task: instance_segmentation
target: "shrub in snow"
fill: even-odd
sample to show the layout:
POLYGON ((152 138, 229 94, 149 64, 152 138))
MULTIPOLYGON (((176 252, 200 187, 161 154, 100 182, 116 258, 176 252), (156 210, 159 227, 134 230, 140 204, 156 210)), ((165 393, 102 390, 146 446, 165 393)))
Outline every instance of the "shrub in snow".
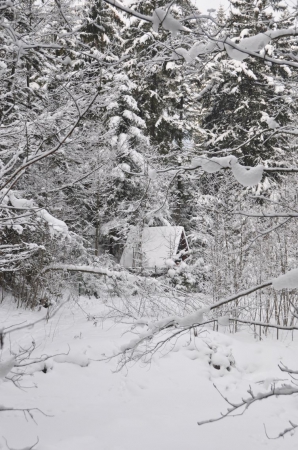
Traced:
POLYGON ((173 269, 169 269, 168 272, 169 277, 173 278, 176 274, 176 271, 173 269))
POLYGON ((230 371, 233 366, 235 366, 235 360, 232 354, 232 353, 231 349, 219 346, 213 344, 208 347, 211 349, 210 355, 210 359, 209 364, 215 369, 221 371, 223 375, 226 371, 230 371))

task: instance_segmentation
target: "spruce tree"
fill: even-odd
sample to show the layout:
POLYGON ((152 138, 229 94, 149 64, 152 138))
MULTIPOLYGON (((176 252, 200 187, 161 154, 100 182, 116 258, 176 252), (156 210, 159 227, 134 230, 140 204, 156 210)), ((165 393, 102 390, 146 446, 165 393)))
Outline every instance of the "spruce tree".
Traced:
MULTIPOLYGON (((181 44, 181 36, 176 39, 169 37, 169 33, 160 28, 158 35, 152 29, 151 24, 141 22, 137 28, 135 24, 135 20, 131 18, 131 23, 123 31, 126 53, 130 55, 130 61, 126 64, 126 68, 132 80, 136 82, 137 86, 135 94, 139 105, 141 105, 141 116, 146 123, 148 135, 152 144, 157 148, 160 155, 166 155, 170 158, 176 152, 178 156, 181 151, 183 139, 189 138, 191 131, 191 125, 188 121, 187 106, 189 101, 185 67, 181 59, 175 59, 175 48, 181 44), (168 49, 167 56, 163 61, 155 57, 162 48, 164 43, 164 49, 168 49), (148 55, 152 57, 152 63, 148 64, 148 55)), ((142 14, 152 15, 156 8, 162 8, 166 9, 170 6, 162 0, 158 0, 153 3, 148 0, 135 5, 142 14)), ((173 16, 180 19, 188 15, 198 12, 194 7, 190 8, 187 2, 181 1, 174 4, 170 10, 173 16)), ((184 23, 189 28, 194 28, 196 21, 189 20, 184 23)))
MULTIPOLYGON (((198 86, 194 80, 195 65, 188 66, 175 52, 176 48, 190 49, 189 36, 181 34, 174 39, 160 26, 158 34, 152 30, 152 25, 144 22, 136 24, 135 18, 131 18, 130 23, 123 31, 125 53, 130 55, 130 61, 124 64, 128 74, 135 83, 134 97, 139 105, 140 115, 146 125, 146 133, 154 150, 149 163, 161 168, 170 165, 186 165, 190 157, 189 147, 192 140, 192 135, 196 122, 193 112, 193 99, 198 86), (157 56, 161 50, 165 57, 160 60, 157 56), (148 65, 148 55, 151 56, 152 62, 148 65)), ((192 204, 192 197, 189 187, 188 175, 180 174, 171 181, 167 195, 167 203, 170 209, 170 220, 172 224, 188 226, 190 209, 188 205, 192 204)), ((171 6, 170 11, 173 17, 181 19, 199 12, 196 8, 183 1, 180 1, 171 6)), ((169 5, 162 0, 158 0, 153 3, 148 1, 138 3, 134 6, 143 14, 150 15, 158 8, 168 9, 169 5)), ((190 19, 182 23, 189 29, 195 30, 197 26, 197 20, 190 19)))
POLYGON ((125 23, 125 18, 122 12, 112 7, 102 0, 88 0, 84 5, 82 15, 86 22, 82 29, 80 36, 83 42, 87 43, 90 47, 99 51, 103 54, 106 53, 107 56, 117 55, 121 55, 121 46, 122 42, 121 33, 121 29, 125 23))
MULTIPOLYGON (((288 134, 282 134, 282 128, 291 124, 295 110, 295 104, 291 100, 291 71, 286 67, 280 66, 274 67, 250 56, 242 62, 230 59, 225 51, 214 62, 208 63, 211 71, 203 87, 212 86, 202 98, 201 126, 207 134, 198 147, 210 156, 221 154, 233 154, 240 158, 243 165, 254 165, 260 162, 277 164, 280 157, 280 149, 288 146, 290 139, 288 134), (281 132, 277 132, 280 127, 281 132)), ((236 43, 248 37, 267 30, 272 24, 272 12, 265 1, 254 2, 250 0, 243 2, 233 1, 230 15, 227 19, 226 29, 220 32, 222 36, 227 35, 236 43)), ((269 55, 273 52, 280 53, 286 44, 288 51, 290 47, 284 40, 283 44, 277 44, 277 48, 272 45, 267 45, 264 51, 269 55)))

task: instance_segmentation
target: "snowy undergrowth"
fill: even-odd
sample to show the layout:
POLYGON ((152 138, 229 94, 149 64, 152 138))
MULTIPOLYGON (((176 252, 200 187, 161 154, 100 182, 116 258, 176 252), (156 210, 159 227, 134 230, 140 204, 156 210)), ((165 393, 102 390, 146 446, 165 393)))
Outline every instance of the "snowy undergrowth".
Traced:
MULTIPOLYGON (((2 362, 11 356, 9 352, 31 346, 33 339, 37 346, 32 356, 65 354, 51 358, 44 364, 30 365, 21 381, 22 391, 11 382, 4 379, 0 385, 1 405, 23 408, 38 407, 51 418, 35 412, 35 423, 16 412, 1 412, 0 435, 5 437, 11 448, 23 448, 39 440, 35 448, 39 450, 135 450, 200 449, 212 450, 216 448, 235 450, 240 447, 245 450, 268 448, 273 450, 297 448, 297 436, 288 436, 282 440, 268 440, 264 432, 263 422, 270 436, 274 436, 288 425, 288 420, 298 421, 298 400, 295 396, 264 401, 252 406, 243 416, 199 427, 197 421, 218 416, 220 411, 225 411, 227 406, 213 386, 213 382, 223 394, 233 401, 239 401, 250 385, 255 392, 265 392, 276 379, 285 379, 287 375, 279 371, 278 365, 280 361, 289 366, 295 365, 298 343, 298 336, 282 335, 279 342, 272 336, 260 342, 254 340, 249 331, 230 335, 223 327, 218 333, 207 329, 196 337, 191 333, 186 333, 172 345, 153 355, 148 366, 140 362, 117 372, 118 358, 101 362, 95 361, 118 353, 123 343, 131 339, 131 325, 108 320, 103 322, 88 320, 83 310, 91 317, 102 314, 102 305, 99 300, 80 298, 80 306, 69 302, 48 324, 42 323, 29 330, 14 333, 6 341, 1 357, 2 362)), ((34 320, 42 316, 44 311, 34 312, 17 309, 10 302, 0 305, 0 326, 34 320)), ((6 448, 4 439, 0 448, 6 448)))

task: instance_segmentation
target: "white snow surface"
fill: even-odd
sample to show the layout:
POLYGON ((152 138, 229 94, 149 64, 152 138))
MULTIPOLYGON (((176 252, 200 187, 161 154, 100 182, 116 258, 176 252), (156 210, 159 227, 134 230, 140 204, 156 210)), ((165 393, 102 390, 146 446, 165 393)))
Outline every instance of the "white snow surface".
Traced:
MULTIPOLYGON (((263 341, 254 340, 252 332, 242 332, 232 335, 228 331, 216 333, 210 329, 196 337, 188 334, 176 341, 172 351, 156 354, 148 366, 138 363, 117 373, 117 359, 98 361, 118 352, 125 339, 132 339, 126 333, 131 327, 127 324, 114 324, 109 321, 94 326, 78 305, 67 303, 49 323, 41 323, 33 329, 15 332, 11 336, 11 343, 7 343, 1 355, 1 361, 7 361, 10 345, 15 351, 19 346, 28 347, 34 338, 37 348, 32 356, 66 354, 70 346, 72 356, 77 355, 77 362, 88 359, 89 365, 51 360, 45 363, 49 369, 45 374, 38 365, 22 378, 23 390, 17 389, 12 382, 5 380, 0 383, 1 406, 40 408, 47 416, 34 412, 35 422, 25 419, 22 413, 14 411, 1 411, 0 438, 0 448, 7 449, 3 435, 11 448, 22 449, 34 444, 39 436, 39 442, 34 449, 39 450, 197 450, 202 447, 206 450, 222 449, 227 450, 296 450, 298 434, 288 435, 282 440, 268 440, 264 431, 264 423, 268 434, 272 438, 289 425, 288 420, 298 423, 298 400, 296 396, 274 398, 253 404, 243 415, 198 427, 197 421, 219 416, 220 412, 226 412, 227 404, 214 388, 213 383, 230 400, 236 402, 247 396, 246 390, 251 386, 254 392, 266 392, 275 380, 288 378, 277 369, 280 362, 297 369, 298 336, 281 332, 278 342, 273 334, 263 341), (234 358, 235 363, 228 372, 228 365, 234 358), (219 371, 213 365, 220 365, 219 371)), ((31 322, 43 316, 43 311, 35 312, 18 309, 10 302, 0 304, 0 327, 27 320, 31 322)), ((100 314, 103 308, 99 300, 80 298, 80 306, 90 315, 100 314)))
POLYGON ((13 368, 15 364, 15 357, 10 357, 9 359, 2 361, 0 361, 0 380, 5 378, 13 368))
POLYGON ((54 362, 63 363, 68 363, 77 365, 83 367, 85 367, 89 365, 89 360, 86 355, 82 353, 74 352, 70 352, 67 354, 63 355, 59 355, 53 358, 54 362))
POLYGON ((297 269, 293 269, 282 275, 281 275, 273 280, 272 283, 273 288, 277 290, 298 288, 298 269, 296 268, 297 269))
POLYGON ((229 326, 230 321, 229 320, 229 316, 220 316, 222 317, 218 317, 218 324, 221 326, 229 326))

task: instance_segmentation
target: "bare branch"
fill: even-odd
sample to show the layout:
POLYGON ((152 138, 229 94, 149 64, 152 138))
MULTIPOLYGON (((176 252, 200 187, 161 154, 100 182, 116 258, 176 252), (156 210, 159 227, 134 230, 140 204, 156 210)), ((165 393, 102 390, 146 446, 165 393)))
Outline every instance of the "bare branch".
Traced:
POLYGON ((236 294, 218 302, 214 304, 210 307, 210 311, 217 308, 223 305, 231 302, 240 298, 241 297, 246 296, 256 291, 272 285, 272 281, 266 281, 266 282, 243 291, 241 291, 236 294))
POLYGON ((48 151, 35 156, 27 161, 18 168, 0 188, 1 191, 4 188, 13 180, 18 176, 22 175, 28 167, 37 162, 57 152, 71 135, 77 127, 86 113, 87 113, 95 101, 99 94, 99 90, 94 96, 89 104, 85 110, 78 117, 76 121, 70 130, 54 149, 48 151))
MULTIPOLYGON (((54 271, 77 272, 82 272, 108 276, 109 277, 122 279, 126 279, 129 273, 122 271, 123 272, 112 271, 107 268, 103 267, 98 267, 79 265, 55 264, 57 265, 51 265, 44 268, 41 272, 41 274, 50 271, 54 271)), ((129 275, 132 276, 134 275, 129 275)))
POLYGON ((265 425, 264 424, 265 433, 267 438, 273 440, 278 439, 285 436, 288 433, 293 433, 294 429, 298 427, 298 425, 294 424, 293 422, 289 421, 291 427, 285 429, 281 432, 275 437, 270 437, 267 432, 265 425))
POLYGON ((31 450, 39 443, 39 439, 37 436, 37 441, 31 446, 27 446, 20 449, 13 448, 9 446, 7 441, 5 437, 3 435, 3 438, 5 441, 8 449, 11 450, 31 450))
POLYGON ((281 363, 277 366, 279 367, 281 371, 291 374, 298 374, 298 370, 294 370, 290 369, 282 363, 281 363))
POLYGON ((35 325, 44 321, 47 321, 54 317, 57 313, 68 301, 67 299, 66 301, 62 303, 51 312, 49 308, 47 313, 44 317, 33 322, 18 326, 14 328, 10 329, 12 327, 4 328, 4 329, 2 333, 4 337, 6 334, 10 334, 16 331, 18 331, 22 329, 31 328, 35 326, 35 325))
MULTIPOLYGON (((288 331, 298 330, 298 327, 296 326, 288 326, 290 327, 285 326, 277 325, 259 321, 247 320, 235 318, 230 318, 231 321, 233 321, 250 325, 254 325, 277 329, 288 331)), ((292 372, 294 373, 298 373, 298 372, 292 372)))

